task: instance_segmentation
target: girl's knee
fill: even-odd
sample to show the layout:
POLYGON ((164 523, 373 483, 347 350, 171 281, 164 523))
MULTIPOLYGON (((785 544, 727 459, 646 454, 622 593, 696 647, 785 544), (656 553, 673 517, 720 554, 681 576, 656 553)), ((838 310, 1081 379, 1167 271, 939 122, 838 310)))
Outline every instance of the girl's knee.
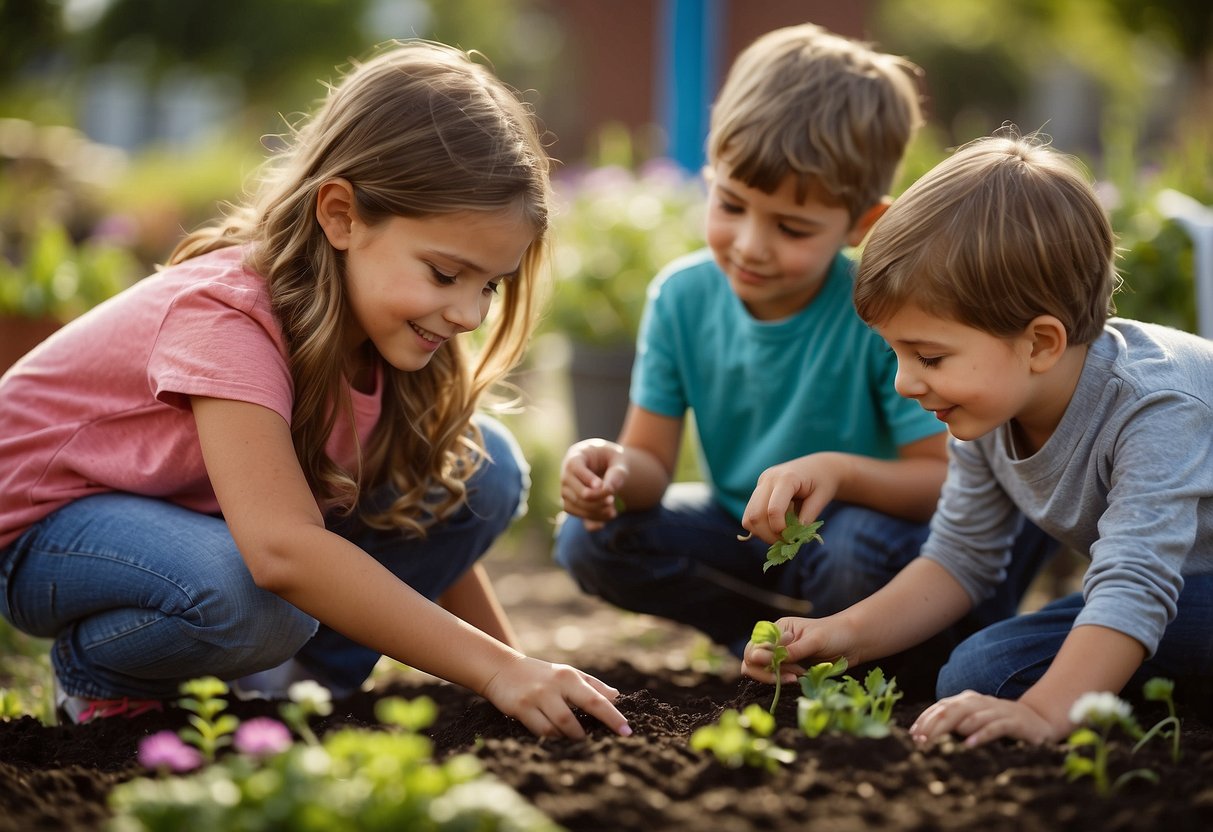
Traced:
POLYGON ((475 505, 477 514, 483 516, 503 516, 506 522, 525 514, 531 484, 530 467, 512 433, 497 420, 486 416, 477 416, 476 423, 480 427, 487 457, 469 482, 469 500, 475 505))

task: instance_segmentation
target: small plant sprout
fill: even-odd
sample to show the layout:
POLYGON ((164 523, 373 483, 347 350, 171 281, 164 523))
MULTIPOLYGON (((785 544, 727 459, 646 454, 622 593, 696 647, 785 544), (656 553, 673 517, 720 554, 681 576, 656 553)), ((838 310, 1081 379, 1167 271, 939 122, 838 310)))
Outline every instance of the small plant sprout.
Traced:
MULTIPOLYGON (((763 569, 764 573, 772 566, 784 564, 794 558, 803 544, 813 541, 823 542, 818 532, 824 521, 819 520, 806 524, 802 524, 794 511, 789 508, 785 516, 786 525, 778 540, 769 547, 763 569)), ((739 541, 750 540, 752 533, 736 536, 739 541)))
POLYGON ((781 665, 789 656, 787 649, 781 644, 783 633, 775 623, 763 620, 756 623, 752 632, 751 641, 757 644, 765 644, 770 646, 772 651, 772 658, 769 667, 774 676, 775 692, 769 711, 773 716, 781 693, 781 665))
POLYGON ((1181 756, 1180 747, 1180 735, 1181 723, 1177 716, 1173 697, 1174 681, 1161 677, 1154 677, 1147 681, 1143 687, 1143 694, 1146 700, 1164 702, 1168 710, 1168 716, 1159 721, 1140 738, 1133 749, 1134 753, 1155 736, 1171 739, 1171 758, 1173 763, 1178 764, 1181 756))
POLYGON ((739 768, 743 766, 760 767, 772 772, 776 771, 780 765, 794 761, 794 752, 777 746, 768 739, 775 729, 774 717, 757 704, 750 704, 741 713, 734 709, 724 710, 718 723, 701 727, 695 730, 690 739, 691 748, 698 751, 710 750, 720 763, 730 768, 739 768))
POLYGON ((1072 706, 1069 715, 1070 720, 1080 727, 1070 734, 1067 744, 1070 749, 1064 761, 1064 770, 1070 782, 1085 776, 1091 776, 1099 795, 1110 795, 1132 779, 1143 779, 1157 783, 1158 775, 1147 769, 1138 769, 1127 772, 1111 781, 1108 769, 1109 737, 1113 729, 1119 728, 1131 737, 1139 737, 1141 733, 1128 702, 1109 692, 1088 692, 1079 697, 1072 706), (1085 748, 1092 748, 1093 755, 1089 758, 1080 752, 1085 748))
POLYGON ((888 736, 893 706, 904 694, 897 689, 895 679, 886 680, 883 670, 875 668, 867 674, 863 683, 849 676, 837 677, 849 666, 844 656, 835 661, 815 664, 800 680, 803 695, 798 700, 798 725, 808 737, 816 737, 826 732, 843 733, 869 738, 888 736))
POLYGON ((180 708, 191 712, 188 721, 191 727, 183 728, 180 733, 180 738, 196 747, 207 761, 213 762, 217 751, 230 743, 232 734, 240 722, 235 716, 223 713, 228 703, 222 696, 229 692, 228 684, 213 676, 190 680, 181 684, 180 689, 183 697, 177 701, 180 708))
POLYGON ((288 689, 288 701, 281 706, 280 714, 285 722, 308 744, 316 746, 319 742, 308 721, 311 716, 328 716, 332 711, 332 694, 326 687, 312 680, 304 680, 290 685, 288 689))

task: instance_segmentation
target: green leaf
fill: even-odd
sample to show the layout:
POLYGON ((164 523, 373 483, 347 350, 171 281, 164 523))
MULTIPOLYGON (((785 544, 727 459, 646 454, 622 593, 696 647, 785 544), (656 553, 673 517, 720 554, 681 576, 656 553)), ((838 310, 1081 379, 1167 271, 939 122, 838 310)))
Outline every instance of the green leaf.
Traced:
POLYGON ((786 527, 782 532, 779 539, 769 547, 766 561, 763 567, 764 573, 772 566, 784 564, 794 558, 803 544, 812 541, 822 542, 822 538, 817 533, 818 529, 823 525, 823 521, 818 520, 808 524, 801 524, 798 518, 793 510, 789 509, 785 515, 786 527))

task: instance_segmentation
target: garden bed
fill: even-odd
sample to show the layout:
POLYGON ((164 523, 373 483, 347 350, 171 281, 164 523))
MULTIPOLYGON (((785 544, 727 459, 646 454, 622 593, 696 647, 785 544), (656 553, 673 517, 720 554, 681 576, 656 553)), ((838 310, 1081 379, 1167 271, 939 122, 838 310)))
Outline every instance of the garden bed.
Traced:
MULTIPOLYGON (((772 688, 738 677, 736 661, 709 656, 690 633, 643 617, 622 615, 568 590, 566 578, 539 570, 499 584, 523 639, 535 653, 570 659, 622 690, 618 706, 628 718, 635 735, 622 739, 587 721, 590 737, 584 742, 538 740, 475 695, 416 673, 388 674, 373 690, 337 703, 333 715, 319 724, 320 732, 344 725, 374 725, 373 703, 384 695, 429 696, 439 704, 438 720, 428 730, 439 758, 464 751, 569 830, 917 830, 1175 830, 1212 828, 1213 816, 1213 740, 1206 703, 1181 701, 1183 760, 1172 764, 1164 742, 1148 744, 1130 760, 1123 741, 1112 752, 1113 773, 1143 766, 1158 772, 1159 782, 1133 781, 1112 797, 1098 797, 1089 778, 1069 783, 1063 773, 1064 749, 1001 742, 973 750, 951 745, 924 752, 913 747, 904 730, 922 707, 922 699, 898 703, 892 735, 878 740, 829 735, 811 739, 797 731, 794 688, 781 698, 774 742, 795 752, 795 760, 772 773, 756 768, 730 769, 688 745, 695 728, 717 721, 724 709, 770 703, 772 688)), ((103 829, 107 813, 105 798, 115 784, 140 774, 135 758, 137 740, 154 731, 183 725, 181 712, 171 711, 130 720, 110 720, 78 727, 46 727, 29 717, 0 724, 0 830, 103 829)), ((240 703, 233 708, 242 718, 271 712, 266 703, 240 703)), ((1137 703, 1144 722, 1156 715, 1147 704, 1137 703)))

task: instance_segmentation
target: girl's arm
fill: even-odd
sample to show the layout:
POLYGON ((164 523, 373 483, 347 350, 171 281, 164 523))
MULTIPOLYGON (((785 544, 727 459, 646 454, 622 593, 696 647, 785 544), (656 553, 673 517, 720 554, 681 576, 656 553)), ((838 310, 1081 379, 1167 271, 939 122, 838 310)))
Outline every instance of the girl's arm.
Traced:
POLYGON ((1045 674, 1017 700, 1006 700, 969 691, 940 701, 923 712, 909 730, 919 743, 930 743, 952 732, 966 737, 966 744, 971 747, 1003 736, 1038 743, 1059 741, 1067 737, 1075 727, 1069 718, 1069 711, 1074 702, 1085 692, 1120 691, 1144 661, 1146 652, 1142 644, 1128 635, 1099 625, 1080 625, 1071 630, 1045 674))
POLYGON ((898 460, 882 460, 845 452, 818 452, 773 466, 761 474, 743 516, 743 526, 768 543, 773 542, 784 529, 787 508, 796 506, 802 522, 810 522, 818 517, 828 502, 839 500, 864 506, 883 513, 917 522, 927 522, 935 511, 948 468, 946 433, 940 433, 901 447, 898 460))
POLYGON ((476 564, 440 596, 439 603, 443 608, 515 650, 519 650, 519 641, 482 565, 476 564))
POLYGON ((298 464, 288 424, 274 412, 255 404, 194 396, 191 401, 207 471, 227 523, 257 585, 276 594, 346 636, 396 660, 476 691, 536 734, 582 737, 585 733, 569 706, 577 706, 619 732, 628 732, 626 721, 610 702, 614 689, 572 668, 533 660, 424 598, 361 549, 325 528, 323 516, 298 464))

